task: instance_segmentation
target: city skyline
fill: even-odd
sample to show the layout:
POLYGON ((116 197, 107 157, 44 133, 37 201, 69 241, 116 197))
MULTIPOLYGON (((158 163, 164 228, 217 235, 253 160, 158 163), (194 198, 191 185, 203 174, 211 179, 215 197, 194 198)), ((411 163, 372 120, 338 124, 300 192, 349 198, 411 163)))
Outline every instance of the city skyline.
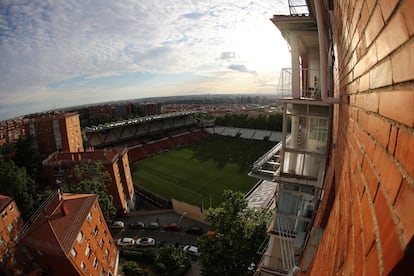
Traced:
POLYGON ((255 3, 248 1, 156 1, 133 1, 120 3, 111 1, 73 1, 61 3, 42 1, 3 2, 0 6, 0 56, 2 60, 0 67, 0 121, 30 113, 71 106, 101 102, 163 96, 208 94, 251 93, 276 94, 279 69, 290 66, 290 57, 287 45, 277 29, 269 19, 276 13, 287 13, 287 1, 262 1, 255 3))

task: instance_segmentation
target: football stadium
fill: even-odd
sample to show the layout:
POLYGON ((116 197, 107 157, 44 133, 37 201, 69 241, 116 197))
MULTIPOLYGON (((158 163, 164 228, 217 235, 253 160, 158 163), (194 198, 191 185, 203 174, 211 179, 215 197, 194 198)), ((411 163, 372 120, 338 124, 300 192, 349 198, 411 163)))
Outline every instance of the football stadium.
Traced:
POLYGON ((173 199, 204 208, 217 206, 222 200, 223 190, 228 189, 247 193, 257 185, 257 179, 250 177, 248 174, 254 161, 271 149, 281 138, 279 133, 269 131, 226 127, 208 126, 197 116, 197 112, 190 111, 164 114, 123 121, 87 128, 86 134, 92 147, 99 148, 114 146, 127 147, 132 175, 137 191, 156 201, 163 202, 168 202, 173 199))

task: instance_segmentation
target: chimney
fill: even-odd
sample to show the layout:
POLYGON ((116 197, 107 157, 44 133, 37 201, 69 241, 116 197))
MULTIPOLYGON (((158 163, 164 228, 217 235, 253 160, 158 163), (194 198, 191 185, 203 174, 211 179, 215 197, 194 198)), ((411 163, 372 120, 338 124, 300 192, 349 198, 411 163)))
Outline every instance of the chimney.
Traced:
POLYGON ((64 202, 61 207, 61 210, 63 214, 63 216, 67 216, 69 214, 69 210, 66 204, 64 202))

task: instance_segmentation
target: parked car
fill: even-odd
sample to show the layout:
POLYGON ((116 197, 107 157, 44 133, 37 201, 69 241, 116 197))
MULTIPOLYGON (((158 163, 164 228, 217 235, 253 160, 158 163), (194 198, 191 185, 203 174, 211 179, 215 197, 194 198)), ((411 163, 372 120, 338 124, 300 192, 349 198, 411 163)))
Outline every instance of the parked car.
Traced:
POLYGON ((129 224, 129 228, 133 229, 137 229, 140 230, 145 228, 145 224, 142 222, 134 222, 129 224))
POLYGON ((124 222, 120 221, 113 221, 109 226, 109 228, 116 229, 123 229, 124 227, 124 222))
POLYGON ((201 254, 198 248, 198 247, 191 245, 185 245, 183 248, 184 253, 186 253, 188 255, 195 257, 199 257, 201 254))
POLYGON ((135 240, 132 238, 127 237, 123 237, 123 238, 118 239, 116 243, 117 243, 118 246, 122 247, 131 246, 135 245, 135 240))
POLYGON ((136 240, 136 244, 139 246, 146 247, 150 247, 155 246, 155 239, 147 237, 141 237, 143 238, 139 238, 136 240))
POLYGON ((164 230, 169 231, 177 231, 175 232, 181 231, 181 225, 180 225, 176 223, 170 223, 168 224, 167 224, 163 226, 164 230))
POLYGON ((146 229, 151 230, 158 230, 159 228, 159 224, 156 222, 152 222, 148 224, 146 228, 146 229))
POLYGON ((193 227, 189 227, 186 231, 186 233, 192 234, 195 235, 200 235, 204 234, 204 230, 202 228, 195 226, 191 226, 193 227))

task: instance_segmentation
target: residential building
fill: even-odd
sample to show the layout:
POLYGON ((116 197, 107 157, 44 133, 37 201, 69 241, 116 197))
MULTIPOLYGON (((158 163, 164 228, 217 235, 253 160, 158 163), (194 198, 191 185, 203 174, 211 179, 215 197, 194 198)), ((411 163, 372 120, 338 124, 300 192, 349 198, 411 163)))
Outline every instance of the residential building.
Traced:
POLYGON ((94 194, 68 194, 57 191, 50 196, 37 211, 22 230, 19 248, 26 262, 22 261, 22 268, 31 271, 36 270, 42 272, 46 275, 117 275, 119 252, 105 221, 98 202, 98 196, 94 194))
POLYGON ((23 221, 13 198, 4 195, 0 195, 0 274, 12 275, 16 268, 16 259, 15 261, 16 246, 18 242, 19 233, 23 225, 23 221))
POLYGON ((115 148, 113 149, 91 150, 90 151, 73 153, 67 152, 57 152, 50 154, 48 158, 43 161, 43 164, 51 186, 59 188, 61 184, 70 182, 71 169, 78 164, 93 164, 99 162, 101 162, 110 176, 112 181, 108 187, 108 191, 113 197, 113 202, 115 207, 121 214, 135 209, 135 194, 133 182, 129 165, 128 154, 127 148, 115 148))
MULTIPOLYGON (((1 121, 0 124, 0 141, 4 139, 5 144, 6 143, 12 143, 17 141, 18 140, 20 136, 24 136, 25 134, 25 129, 22 117, 18 117, 18 118, 6 120, 7 121, 1 121)), ((1 141, 0 144, 2 143, 1 141)))
MULTIPOLYGON (((259 251, 264 255, 255 275, 408 275, 414 256, 414 221, 411 212, 414 195, 414 42, 413 1, 338 1, 289 1, 290 15, 275 15, 272 20, 289 44, 291 52, 292 68, 282 70, 284 117, 283 139, 278 154, 279 160, 273 164, 273 170, 255 169, 256 178, 263 172, 263 179, 271 178, 279 188, 275 196, 276 206, 274 215, 268 230, 269 236, 259 251)), ((268 158, 274 158, 275 154, 267 154, 268 158)), ((273 162, 259 162, 268 165, 273 162)))
POLYGON ((135 108, 136 114, 138 114, 141 116, 145 116, 156 115, 161 114, 161 103, 151 102, 147 102, 149 103, 139 103, 135 104, 135 108))
POLYGON ((47 155, 56 151, 69 152, 80 152, 84 151, 79 118, 79 114, 75 113, 64 113, 52 112, 54 113, 49 113, 31 116, 31 117, 25 120, 26 134, 33 135, 39 150, 41 154, 47 155))

